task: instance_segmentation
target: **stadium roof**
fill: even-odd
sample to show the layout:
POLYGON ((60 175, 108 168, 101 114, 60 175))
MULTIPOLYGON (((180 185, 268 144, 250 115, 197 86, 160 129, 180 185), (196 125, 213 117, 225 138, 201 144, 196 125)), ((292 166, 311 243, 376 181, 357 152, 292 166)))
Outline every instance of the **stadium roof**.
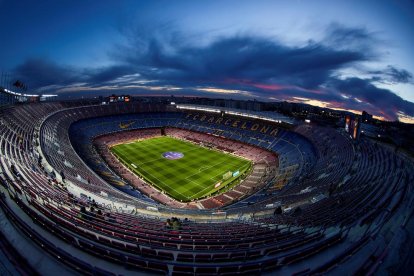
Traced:
POLYGON ((264 120, 279 123, 295 124, 295 120, 294 119, 281 114, 276 112, 272 112, 268 111, 262 112, 247 110, 232 108, 223 107, 209 106, 202 105, 180 104, 176 104, 176 109, 193 110, 218 113, 223 112, 227 114, 251 118, 264 120))

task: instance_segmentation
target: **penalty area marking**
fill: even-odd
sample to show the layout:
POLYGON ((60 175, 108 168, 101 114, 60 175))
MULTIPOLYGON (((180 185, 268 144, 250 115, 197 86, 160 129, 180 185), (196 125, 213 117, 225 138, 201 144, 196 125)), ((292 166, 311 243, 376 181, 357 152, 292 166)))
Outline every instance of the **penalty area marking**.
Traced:
POLYGON ((203 166, 199 168, 199 172, 203 172, 201 171, 205 170, 209 169, 209 166, 203 166))
MULTIPOLYGON (((212 191, 216 189, 217 188, 211 185, 216 185, 218 180, 215 180, 215 178, 219 177, 223 174, 222 173, 218 173, 220 174, 215 175, 210 178, 214 183, 207 186, 206 187, 202 186, 201 187, 205 187, 204 188, 193 195, 194 199, 196 200, 198 199, 198 195, 208 189, 209 187, 212 191)), ((194 183, 198 186, 200 187, 200 186, 200 184, 199 184, 193 180, 186 178, 185 179, 194 183)), ((210 166, 206 166, 209 168, 210 168, 225 162, 226 161, 224 161, 217 164, 210 166)), ((247 165, 240 168, 240 170, 243 170, 244 168, 249 166, 249 164, 247 164, 247 165)), ((224 187, 221 185, 220 184, 221 188, 217 190, 216 191, 222 190, 221 189, 224 187)), ((190 177, 196 175, 195 173, 194 175, 188 176, 190 177)), ((202 196, 206 195, 203 193, 202 196)), ((231 164, 232 166, 236 164, 231 164)))
MULTIPOLYGON (((140 168, 144 171, 149 175, 154 178, 156 179, 166 187, 169 187, 169 185, 165 185, 167 184, 163 181, 162 181, 157 177, 150 173, 146 170, 142 168, 140 168)), ((154 183, 149 183, 152 184, 154 186, 155 186, 159 189, 160 189, 168 194, 170 194, 163 188, 159 187, 154 183)), ((189 197, 183 194, 175 189, 173 189, 173 190, 189 200, 189 197)))

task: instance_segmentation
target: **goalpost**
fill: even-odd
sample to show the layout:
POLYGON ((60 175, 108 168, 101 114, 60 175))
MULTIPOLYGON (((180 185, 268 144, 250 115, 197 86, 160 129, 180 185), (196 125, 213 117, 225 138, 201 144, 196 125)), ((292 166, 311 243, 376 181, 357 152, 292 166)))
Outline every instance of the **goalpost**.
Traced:
POLYGON ((230 171, 229 171, 222 175, 223 180, 226 180, 232 177, 233 173, 230 171))

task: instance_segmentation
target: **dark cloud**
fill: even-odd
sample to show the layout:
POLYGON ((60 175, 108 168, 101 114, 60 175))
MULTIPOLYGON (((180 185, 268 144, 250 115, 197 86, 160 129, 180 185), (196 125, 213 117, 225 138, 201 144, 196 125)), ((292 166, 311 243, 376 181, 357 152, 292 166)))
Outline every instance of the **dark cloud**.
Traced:
POLYGON ((371 83, 371 80, 356 78, 348 78, 344 80, 334 79, 329 80, 329 86, 336 91, 354 99, 356 98, 361 101, 361 103, 357 101, 348 105, 348 108, 351 108, 359 110, 362 108, 368 109, 375 114, 379 114, 390 120, 396 120, 398 111, 410 116, 414 116, 414 103, 405 100, 387 89, 379 88, 371 83))
POLYGON ((27 60, 22 64, 16 67, 14 71, 15 76, 25 82, 30 88, 34 89, 49 86, 61 86, 70 85, 76 83, 86 83, 90 85, 98 85, 108 81, 110 81, 122 76, 129 74, 132 70, 131 66, 125 65, 120 65, 97 68, 78 68, 62 65, 43 59, 36 58, 38 59, 31 59, 27 60))
MULTIPOLYGON (((148 82, 148 86, 174 86, 182 88, 177 94, 205 95, 206 90, 196 90, 201 87, 213 87, 236 90, 249 91, 240 96, 246 97, 250 95, 262 99, 276 98, 288 100, 293 97, 312 99, 329 103, 333 107, 358 110, 366 110, 376 115, 380 115, 388 119, 395 119, 400 111, 414 117, 414 104, 405 100, 386 89, 381 89, 374 85, 375 82, 407 83, 412 81, 412 75, 408 71, 389 66, 383 70, 367 72, 372 75, 371 79, 352 78, 342 79, 337 76, 339 70, 349 68, 362 62, 375 59, 378 54, 372 48, 372 43, 377 41, 375 35, 362 28, 347 28, 337 25, 332 25, 328 28, 326 37, 318 43, 311 42, 300 47, 287 46, 271 38, 243 35, 216 38, 209 43, 198 44, 193 41, 186 41, 170 28, 165 28, 167 35, 158 32, 152 36, 150 31, 144 31, 142 36, 131 37, 129 45, 119 46, 111 55, 116 58, 115 65, 99 68, 75 68, 57 64, 39 59, 31 59, 16 68, 16 74, 34 88, 52 85, 68 86, 79 82, 89 87, 105 87, 114 82, 120 89, 136 82, 148 82)), ((136 87, 137 92, 142 92, 143 87, 136 87)))
POLYGON ((348 27, 337 23, 334 23, 327 27, 325 38, 322 41, 324 44, 336 49, 355 49, 360 52, 363 52, 373 58, 378 55, 376 47, 377 47, 379 43, 386 44, 386 42, 379 39, 377 33, 369 32, 366 28, 356 27, 348 27))
POLYGON ((216 83, 222 83, 229 79, 251 80, 257 82, 274 82, 300 86, 306 88, 315 88, 322 84, 334 71, 355 62, 367 60, 366 53, 350 50, 338 50, 316 43, 311 43, 302 47, 289 47, 267 38, 250 36, 237 36, 217 39, 205 46, 186 45, 182 42, 177 44, 175 39, 170 38, 166 39, 157 35, 157 37, 148 38, 148 42, 140 38, 133 41, 138 44, 122 48, 117 55, 121 64, 97 69, 75 69, 42 60, 29 60, 16 68, 16 75, 32 80, 32 84, 35 88, 52 84, 65 85, 71 82, 87 82, 93 85, 113 80, 124 75, 139 74, 141 78, 166 84, 193 85, 210 85, 216 83))
POLYGON ((87 76, 86 80, 88 83, 95 84, 101 84, 105 82, 111 81, 120 77, 130 74, 134 70, 131 66, 127 65, 114 65, 116 66, 111 66, 95 69, 85 69, 83 70, 85 75, 87 76))
POLYGON ((412 83, 413 79, 413 77, 411 73, 404 69, 399 69, 394 67, 394 66, 389 65, 383 70, 373 71, 369 71, 368 73, 373 75, 373 76, 372 80, 385 83, 393 83, 391 84, 400 83, 412 83))
POLYGON ((45 86, 56 85, 68 85, 72 83, 82 81, 84 78, 79 70, 77 70, 68 66, 63 66, 47 60, 38 58, 36 59, 28 59, 22 64, 16 67, 14 71, 15 76, 20 79, 28 85, 31 89, 45 86))
POLYGON ((124 60, 133 64, 140 64, 140 73, 148 79, 155 79, 164 81, 201 82, 221 81, 227 79, 251 79, 257 81, 271 81, 282 83, 299 85, 308 88, 314 88, 323 83, 332 72, 353 62, 367 60, 365 53, 348 50, 337 50, 326 47, 320 44, 312 44, 301 47, 288 47, 268 39, 248 36, 238 36, 216 40, 205 47, 189 47, 184 46, 177 48, 172 45, 165 45, 156 40, 152 40, 143 52, 141 44, 138 54, 133 51, 125 53, 124 60))

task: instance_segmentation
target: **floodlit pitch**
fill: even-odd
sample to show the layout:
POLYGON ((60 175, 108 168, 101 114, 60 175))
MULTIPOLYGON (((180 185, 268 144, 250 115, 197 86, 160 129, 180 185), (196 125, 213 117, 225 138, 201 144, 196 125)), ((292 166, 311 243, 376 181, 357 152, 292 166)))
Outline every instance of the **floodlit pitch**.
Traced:
POLYGON ((188 142, 169 137, 158 137, 150 139, 117 145, 112 147, 111 150, 119 160, 131 170, 150 184, 155 186, 177 200, 185 202, 209 196, 218 192, 223 192, 232 186, 236 185, 239 180, 251 167, 251 162, 245 159, 215 150, 210 149, 188 142), (229 178, 229 171, 231 174, 229 178))

